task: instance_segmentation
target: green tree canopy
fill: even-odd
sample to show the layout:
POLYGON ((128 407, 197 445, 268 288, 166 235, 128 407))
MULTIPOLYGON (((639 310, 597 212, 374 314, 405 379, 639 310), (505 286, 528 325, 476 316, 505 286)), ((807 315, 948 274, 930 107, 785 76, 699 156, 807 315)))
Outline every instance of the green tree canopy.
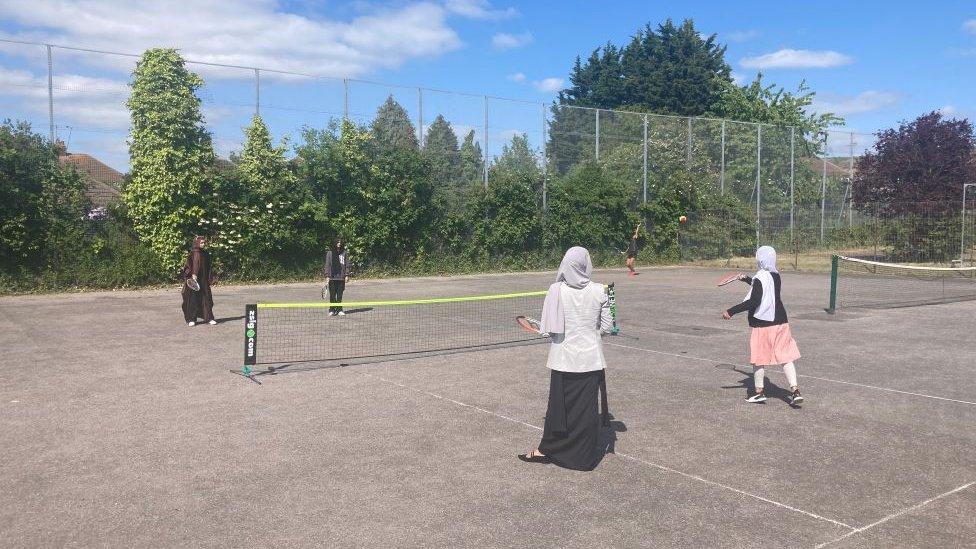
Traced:
POLYGON ((466 135, 460 150, 460 163, 461 179, 468 184, 476 182, 481 183, 483 179, 484 160, 480 144, 475 139, 475 130, 470 130, 466 135))
POLYGON ((461 158, 457 136, 450 124, 442 115, 438 115, 428 129, 424 142, 424 155, 430 166, 430 174, 439 198, 454 209, 461 201, 462 180, 461 175, 461 158))
POLYGON ((685 20, 679 27, 669 19, 654 29, 649 24, 635 34, 625 47, 620 48, 610 43, 592 52, 584 64, 577 58, 570 76, 571 86, 559 93, 558 104, 613 109, 626 106, 656 113, 697 116, 706 113, 718 100, 726 84, 731 82, 731 69, 724 59, 726 48, 716 43, 716 35, 704 37, 695 29, 693 21, 685 20))
POLYGON ((812 104, 815 94, 803 80, 794 94, 774 84, 765 85, 762 80, 763 76, 760 72, 751 83, 740 87, 729 82, 724 84, 722 92, 718 100, 711 108, 711 115, 724 118, 798 128, 799 135, 815 136, 830 126, 843 124, 843 119, 831 113, 810 113, 808 109, 812 104))
POLYGON ((83 230, 82 221, 90 205, 85 195, 85 186, 81 177, 72 169, 66 169, 58 164, 57 146, 31 131, 29 123, 5 121, 0 127, 0 270, 16 271, 20 268, 34 269, 42 267, 50 260, 65 257, 82 244, 83 230))
POLYGON ((415 129, 406 110, 390 95, 378 109, 372 124, 371 129, 375 139, 374 143, 378 151, 385 154, 398 149, 402 150, 419 151, 419 146, 415 129))
POLYGON ((140 239, 146 241, 167 267, 175 268, 182 262, 188 238, 198 229, 205 214, 205 193, 209 195, 208 172, 214 161, 211 138, 204 126, 197 90, 203 85, 203 79, 186 69, 184 61, 174 49, 149 49, 141 56, 133 72, 131 94, 127 103, 132 121, 130 148, 131 177, 123 192, 123 198, 140 239))

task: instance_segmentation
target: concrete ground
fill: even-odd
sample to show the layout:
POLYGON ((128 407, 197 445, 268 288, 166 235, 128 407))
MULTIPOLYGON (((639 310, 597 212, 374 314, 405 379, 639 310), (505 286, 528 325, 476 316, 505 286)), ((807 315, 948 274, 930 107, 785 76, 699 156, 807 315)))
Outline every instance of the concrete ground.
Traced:
MULTIPOLYGON (((797 364, 806 403, 794 409, 786 403, 782 372, 769 371, 770 400, 760 406, 743 402, 750 377, 745 318, 723 321, 719 312, 742 298, 746 286, 714 287, 722 270, 664 268, 628 278, 621 270, 599 272, 594 279, 617 282, 621 324, 626 337, 605 338, 614 450, 589 474, 515 460, 540 438, 548 386, 544 344, 329 368, 301 368, 259 377, 261 385, 229 372, 242 364, 242 318, 245 302, 319 300, 319 286, 308 284, 214 289, 219 325, 188 328, 181 320, 179 289, 0 298, 0 341, 6 363, 0 372, 0 539, 5 547, 73 546, 358 547, 450 546, 455 547, 976 547, 976 382, 973 375, 975 302, 825 315, 827 275, 785 273, 783 295, 803 357, 797 364)), ((552 273, 350 282, 346 300, 464 295, 545 289, 552 273)))

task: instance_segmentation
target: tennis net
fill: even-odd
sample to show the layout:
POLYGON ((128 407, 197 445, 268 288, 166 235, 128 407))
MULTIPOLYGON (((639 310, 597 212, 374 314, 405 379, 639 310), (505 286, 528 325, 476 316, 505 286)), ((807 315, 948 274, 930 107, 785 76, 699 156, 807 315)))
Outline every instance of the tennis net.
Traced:
POLYGON ((828 312, 832 312, 838 308, 895 308, 969 300, 976 300, 976 267, 930 267, 885 263, 833 255, 832 260, 831 279, 828 312))
POLYGON ((247 305, 245 312, 245 362, 241 373, 249 376, 257 364, 276 365, 309 362, 324 362, 388 357, 392 358, 435 352, 475 350, 519 342, 528 342, 541 337, 518 328, 515 317, 521 315, 536 317, 541 311, 546 291, 520 293, 413 300, 330 303, 324 302, 294 303, 260 303, 247 305), (329 313, 340 306, 345 315, 333 316, 329 313))

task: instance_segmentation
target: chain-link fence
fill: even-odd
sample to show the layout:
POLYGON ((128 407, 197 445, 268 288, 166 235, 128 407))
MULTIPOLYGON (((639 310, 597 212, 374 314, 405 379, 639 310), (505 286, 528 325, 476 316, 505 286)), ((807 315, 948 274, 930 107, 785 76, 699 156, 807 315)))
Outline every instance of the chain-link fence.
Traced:
MULTIPOLYGON (((691 175, 696 185, 728 200, 720 204, 691 205, 688 222, 677 227, 674 239, 681 261, 714 261, 749 256, 757 244, 770 243, 793 254, 796 268, 819 268, 820 259, 833 250, 879 259, 942 263, 973 258, 976 186, 952 205, 932 204, 905 210, 853 202, 851 185, 857 156, 872 147, 874 136, 841 130, 810 136, 796 128, 695 117, 681 117, 575 107, 424 88, 188 61, 187 66, 207 82, 198 92, 219 164, 229 165, 243 144, 243 128, 259 113, 278 142, 300 145, 305 128, 323 129, 344 119, 369 127, 383 104, 392 99, 408 114, 419 149, 454 158, 466 140, 480 151, 479 174, 465 174, 487 188, 493 185, 494 167, 517 147, 516 138, 527 150, 537 178, 537 209, 541 217, 548 212, 552 182, 588 162, 597 162, 630 187, 627 207, 634 213, 656 199, 677 169, 691 175), (436 149, 428 140, 435 125, 449 123, 458 145, 436 149)), ((60 162, 75 165, 85 177, 94 208, 104 208, 117 198, 128 168, 129 80, 139 56, 40 44, 0 41, 0 99, 6 119, 23 120, 66 147, 60 162)), ((88 234, 101 234, 95 224, 88 234)))

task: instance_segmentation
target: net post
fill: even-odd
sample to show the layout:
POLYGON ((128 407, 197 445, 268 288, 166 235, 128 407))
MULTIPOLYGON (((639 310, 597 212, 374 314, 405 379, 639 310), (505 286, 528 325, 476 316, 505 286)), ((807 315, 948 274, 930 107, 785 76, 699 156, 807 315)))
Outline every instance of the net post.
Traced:
POLYGON ((829 296, 829 305, 827 311, 828 314, 834 314, 836 307, 837 283, 838 276, 839 256, 834 254, 831 259, 830 291, 829 296))
POLYGON ((241 370, 241 374, 245 376, 250 376, 253 367, 257 364, 258 323, 257 304, 248 304, 245 306, 244 325, 244 364, 241 370))
POLYGON ((617 321, 616 307, 615 286, 614 282, 610 282, 606 289, 612 322, 612 327, 610 333, 612 335, 617 335, 620 331, 617 321))

